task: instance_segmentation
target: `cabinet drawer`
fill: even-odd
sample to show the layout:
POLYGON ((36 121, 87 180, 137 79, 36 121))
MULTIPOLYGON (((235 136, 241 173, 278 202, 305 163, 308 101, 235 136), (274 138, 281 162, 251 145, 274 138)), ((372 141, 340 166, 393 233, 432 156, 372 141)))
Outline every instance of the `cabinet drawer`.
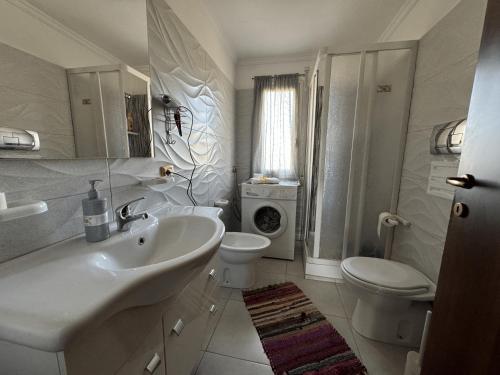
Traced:
POLYGON ((171 306, 169 316, 178 315, 183 319, 185 323, 188 323, 200 316, 202 314, 206 313, 212 304, 216 303, 215 295, 218 288, 216 277, 211 271, 216 269, 209 265, 194 279, 190 283, 178 296, 171 306))
POLYGON ((141 346, 131 357, 115 375, 165 375, 165 360, 164 355, 163 330, 161 322, 160 322, 149 335, 141 346))
POLYGON ((172 326, 166 326, 164 334, 165 338, 166 370, 166 375, 190 375, 193 369, 197 364, 200 358, 207 320, 208 316, 208 312, 206 312, 184 326, 182 330, 177 333, 172 330, 172 326))
POLYGON ((64 361, 68 375, 107 375, 114 374, 140 349, 142 345, 162 319, 163 306, 159 304, 150 306, 134 308, 120 312, 87 333, 69 346, 64 352, 64 361))

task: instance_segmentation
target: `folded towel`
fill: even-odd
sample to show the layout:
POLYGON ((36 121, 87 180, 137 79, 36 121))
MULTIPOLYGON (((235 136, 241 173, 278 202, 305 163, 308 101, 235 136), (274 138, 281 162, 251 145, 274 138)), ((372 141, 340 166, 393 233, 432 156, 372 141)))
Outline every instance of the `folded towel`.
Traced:
POLYGON ((280 179, 275 177, 270 177, 261 176, 257 177, 254 177, 250 178, 250 183, 253 184, 278 184, 280 183, 280 179))

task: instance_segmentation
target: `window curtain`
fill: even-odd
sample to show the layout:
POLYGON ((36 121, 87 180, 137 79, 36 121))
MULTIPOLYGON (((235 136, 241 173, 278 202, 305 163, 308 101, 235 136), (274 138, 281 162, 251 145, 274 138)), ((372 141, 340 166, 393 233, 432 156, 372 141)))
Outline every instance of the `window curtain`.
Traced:
POLYGON ((298 180, 297 162, 297 130, 299 119, 300 84, 298 74, 287 75, 254 77, 254 103, 252 145, 253 156, 252 163, 252 173, 283 179, 298 180))

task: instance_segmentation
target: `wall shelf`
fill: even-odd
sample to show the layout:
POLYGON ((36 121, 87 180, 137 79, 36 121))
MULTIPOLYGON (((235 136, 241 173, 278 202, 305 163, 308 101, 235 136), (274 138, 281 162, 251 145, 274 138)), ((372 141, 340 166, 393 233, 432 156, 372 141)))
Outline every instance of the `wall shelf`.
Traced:
POLYGON ((14 203, 9 207, 4 209, 0 209, 0 222, 5 222, 21 218, 37 215, 41 214, 48 211, 47 203, 43 201, 33 201, 35 202, 21 203, 18 204, 14 203))

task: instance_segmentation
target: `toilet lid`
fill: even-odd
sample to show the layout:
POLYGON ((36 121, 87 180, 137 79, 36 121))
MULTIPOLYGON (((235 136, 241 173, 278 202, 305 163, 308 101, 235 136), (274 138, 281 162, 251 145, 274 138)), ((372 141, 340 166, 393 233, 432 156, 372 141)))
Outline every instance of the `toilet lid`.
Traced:
POLYGON ((344 270, 357 279, 386 288, 406 290, 410 289, 429 288, 431 285, 428 279, 420 272, 405 264, 389 260, 366 257, 352 257, 344 260, 342 263, 344 270))

